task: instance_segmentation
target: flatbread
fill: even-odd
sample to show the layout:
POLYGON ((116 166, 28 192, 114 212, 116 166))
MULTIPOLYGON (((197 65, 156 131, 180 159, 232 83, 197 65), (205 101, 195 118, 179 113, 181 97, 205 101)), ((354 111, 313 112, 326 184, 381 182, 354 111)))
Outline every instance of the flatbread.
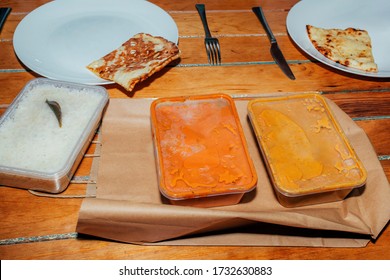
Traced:
POLYGON ((132 91, 136 84, 146 79, 163 68, 172 61, 180 57, 180 52, 176 44, 167 40, 162 37, 154 36, 144 33, 138 33, 131 38, 116 49, 99 59, 87 65, 87 68, 99 77, 104 79, 113 81, 122 86, 128 91, 132 91))
POLYGON ((378 68, 373 56, 372 51, 371 39, 367 31, 353 28, 341 29, 326 29, 317 27, 310 25, 306 25, 307 33, 314 47, 322 54, 329 59, 345 66, 369 72, 377 72, 378 68))

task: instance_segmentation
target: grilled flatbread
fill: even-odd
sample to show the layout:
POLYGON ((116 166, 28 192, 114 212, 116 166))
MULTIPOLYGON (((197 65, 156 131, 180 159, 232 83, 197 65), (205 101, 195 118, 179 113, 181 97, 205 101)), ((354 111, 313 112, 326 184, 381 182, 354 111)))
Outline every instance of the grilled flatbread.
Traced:
POLYGON ((378 67, 373 58, 371 40, 367 31, 353 28, 341 29, 326 29, 315 27, 311 25, 306 25, 306 27, 309 38, 316 49, 327 58, 340 64, 349 67, 369 72, 378 72, 378 67))
POLYGON ((180 57, 180 52, 176 44, 163 38, 144 33, 140 33, 135 35, 116 49, 99 59, 89 64, 87 68, 101 78, 113 81, 122 86, 128 91, 132 91, 136 84, 146 79, 163 68, 172 61, 180 57))

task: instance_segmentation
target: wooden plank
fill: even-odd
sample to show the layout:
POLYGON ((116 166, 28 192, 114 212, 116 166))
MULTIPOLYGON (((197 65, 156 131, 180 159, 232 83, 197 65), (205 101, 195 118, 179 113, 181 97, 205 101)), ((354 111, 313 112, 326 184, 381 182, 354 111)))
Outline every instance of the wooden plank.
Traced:
MULTIPOLYGON (((190 95, 222 92, 238 96, 258 96, 269 93, 319 91, 341 107, 368 134, 388 179, 390 179, 390 147, 388 138, 390 126, 390 79, 375 79, 355 76, 338 71, 313 60, 296 47, 287 34, 286 19, 288 11, 298 0, 229 0, 223 1, 205 0, 210 27, 214 35, 218 37, 222 47, 223 65, 216 67, 208 66, 203 43, 204 33, 200 19, 195 9, 196 1, 150 0, 168 11, 179 27, 179 46, 182 52, 182 58, 176 67, 168 67, 137 86, 134 92, 128 93, 115 84, 106 86, 111 98, 145 98, 165 96, 190 95), (271 27, 296 76, 297 81, 291 81, 284 76, 269 54, 269 42, 259 22, 252 12, 250 7, 262 5, 271 27)), ((88 236, 76 237, 76 226, 81 199, 47 198, 36 196, 25 190, 4 187, 0 187, 0 239, 11 241, 15 238, 17 244, 0 246, 0 259, 198 259, 202 254, 212 259, 390 259, 390 231, 387 227, 377 241, 373 241, 365 248, 316 248, 211 246, 207 247, 141 246, 101 240, 88 236)), ((9 6, 13 8, 0 35, 0 115, 29 80, 40 76, 28 70, 18 61, 13 51, 12 40, 16 26, 31 11, 50 0, 2 0, 2 6, 9 6)), ((87 178, 92 164, 92 157, 83 159, 75 175, 81 178, 87 178)), ((84 194, 86 186, 75 182, 62 194, 69 195, 84 194)), ((87 152, 93 154, 97 144, 92 144, 87 152)))
POLYGON ((324 96, 332 100, 345 112, 352 117, 363 117, 386 116, 390 116, 390 96, 387 91, 350 91, 346 90, 341 93, 332 93, 332 91, 325 92, 324 96))
POLYGON ((74 232, 79 210, 81 203, 81 199, 62 199, 39 197, 32 194, 25 190, 5 187, 0 187, 0 210, 3 214, 0 224, 1 225, 0 238, 1 239, 51 234, 67 232, 74 232))
MULTIPOLYGON (((273 65, 274 61, 270 53, 270 46, 268 38, 265 36, 221 37, 219 38, 222 60, 222 64, 241 63, 269 63, 273 65)), ((208 62, 203 38, 180 38, 179 43, 179 47, 181 51, 181 57, 179 65, 184 66, 188 66, 188 64, 207 64, 208 62)), ((284 54, 285 58, 292 63, 298 63, 299 59, 303 64, 312 58, 305 55, 297 49, 291 47, 292 41, 286 36, 278 38, 279 45, 284 54)))
POLYGON ((381 160, 380 162, 385 173, 389 182, 390 182, 390 159, 386 159, 388 160, 381 160))
MULTIPOLYGON (((219 39, 220 43, 223 63, 249 63, 253 62, 270 63, 274 63, 269 50, 269 40, 264 36, 253 36, 249 37, 223 37, 219 39)), ((192 38, 180 38, 179 45, 181 52, 181 59, 174 63, 183 66, 191 66, 191 64, 208 64, 205 46, 203 37, 196 37, 192 38)), ((0 53, 0 70, 28 70, 18 59, 13 49, 12 41, 0 42, 0 48, 5 51, 0 53)), ((291 48, 291 40, 285 36, 280 38, 279 43, 281 49, 284 50, 284 54, 287 60, 297 61, 300 60, 306 61, 311 58, 304 56, 297 48, 291 48)))
MULTIPOLYGON (((257 18, 249 7, 249 10, 235 11, 212 11, 208 12, 208 21, 210 29, 213 35, 217 37, 232 36, 245 36, 257 34, 265 35, 265 32, 257 18)), ((184 38, 189 37, 204 37, 204 30, 199 16, 194 8, 192 12, 168 12, 175 21, 178 27, 179 32, 179 36, 184 38)), ((286 24, 287 11, 271 11, 273 12, 268 12, 267 19, 272 30, 276 37, 287 35, 286 24)), ((11 12, 4 25, 1 34, 0 39, 5 40, 12 40, 15 29, 20 22, 26 15, 26 14, 15 13, 11 12)))
MULTIPOLYGON (((200 3, 205 3, 207 11, 221 10, 222 6, 224 10, 235 10, 250 9, 255 6, 262 6, 266 10, 288 10, 298 1, 294 0, 239 0, 241 1, 233 0, 227 0, 223 1, 223 6, 219 1, 211 0, 204 0, 200 3)), ((195 10, 195 4, 200 2, 192 0, 190 1, 177 1, 177 3, 167 0, 160 1, 156 0, 150 1, 158 5, 165 10, 170 11, 177 11, 175 10, 184 11, 190 11, 195 10)))
MULTIPOLYGON (((220 2, 213 0, 205 0, 200 3, 205 3, 207 11, 220 10, 223 5, 223 10, 235 10, 250 9, 255 6, 262 6, 266 10, 289 10, 296 2, 296 0, 242 0, 238 1, 234 0, 228 0, 224 1, 222 6, 220 2)), ((195 4, 200 2, 198 1, 180 1, 179 3, 175 3, 171 1, 160 1, 152 0, 151 2, 158 4, 162 8, 169 11, 171 10, 190 11, 195 9, 195 4)))
MULTIPOLYGON (((315 63, 307 63, 303 64, 291 64, 292 70, 298 78, 294 81, 287 79, 276 64, 238 65, 234 67, 228 66, 180 67, 168 67, 157 73, 150 78, 136 86, 133 92, 127 92, 117 85, 107 86, 111 97, 116 98, 138 97, 147 98, 166 96, 172 96, 202 94, 209 94, 219 92, 235 95, 253 95, 265 93, 318 91, 323 92, 353 92, 368 91, 372 92, 385 91, 390 91, 390 80, 380 82, 342 75, 338 75, 322 66, 315 63)), ((20 91, 27 82, 37 76, 33 72, 11 73, 6 72, 0 75, 0 96, 0 104, 10 103, 20 91)))
MULTIPOLYGON (((207 11, 207 19, 212 36, 219 37, 235 35, 264 34, 265 36, 265 31, 254 13, 252 11, 250 6, 248 9, 237 11, 207 11)), ((195 9, 191 12, 170 12, 170 14, 177 24, 179 31, 179 35, 183 37, 192 36, 204 36, 204 29, 198 14, 195 9)), ((264 11, 268 22, 275 36, 287 35, 286 22, 288 11, 280 10, 275 11, 264 11)))
POLYGON ((20 70, 24 69, 22 65, 18 59, 14 51, 12 41, 7 41, 3 42, 0 42, 0 50, 1 48, 0 56, 0 72, 6 70, 14 69, 14 70, 18 69, 20 70))
MULTIPOLYGON (((232 34, 246 35, 249 34, 266 34, 257 18, 251 10, 254 5, 246 5, 244 10, 228 9, 223 11, 219 10, 208 9, 207 14, 209 26, 212 33, 216 36, 222 36, 232 34)), ((166 9, 175 21, 178 26, 180 36, 204 36, 204 30, 200 18, 195 8, 195 3, 189 10, 171 9, 166 9)), ((287 9, 279 9, 275 10, 264 8, 264 12, 268 22, 272 30, 277 36, 281 34, 286 35, 286 19, 290 5, 286 5, 287 9)), ((6 22, 3 27, 0 39, 4 39, 8 40, 12 39, 14 31, 19 23, 28 13, 19 11, 18 7, 14 7, 8 17, 6 22)), ((175 5, 178 3, 174 2, 171 4, 175 5)))
POLYGON ((182 247, 168 246, 146 246, 126 244, 96 240, 90 237, 74 239, 70 239, 23 244, 8 246, 10 245, 1 246, 1 253, 7 256, 7 259, 97 259, 140 260, 154 260, 158 259, 165 260, 194 260, 199 259, 199 256, 207 256, 208 260, 232 259, 239 260, 253 259, 262 260, 274 260, 278 259, 289 260, 310 260, 314 259, 333 260, 344 260, 347 253, 350 260, 375 260, 388 259, 390 255, 388 250, 390 241, 390 231, 385 231, 381 237, 374 244, 370 243, 364 248, 320 248, 298 247, 246 247, 224 246, 186 246, 182 247))
POLYGON ((20 22, 26 15, 25 13, 19 14, 21 13, 15 13, 14 9, 12 9, 5 22, 1 31, 0 36, 0 42, 3 41, 10 41, 13 39, 13 35, 15 30, 17 26, 20 22))
MULTIPOLYGON (((244 7, 251 10, 251 7, 260 5, 266 10, 279 10, 281 9, 288 10, 298 1, 294 0, 239 0, 241 1, 233 0, 223 0, 223 10, 240 10, 244 7)), ((2 0, 2 7, 12 7, 14 13, 27 13, 50 1, 51 0, 2 0)), ((195 10, 195 5, 199 1, 180 1, 158 0, 151 0, 150 2, 154 3, 165 10, 170 11, 174 11, 178 10, 183 11, 190 11, 195 10)), ((206 4, 206 8, 211 11, 214 10, 220 10, 222 5, 218 1, 212 0, 205 0, 201 2, 206 4)))
POLYGON ((35 78, 40 77, 32 72, 20 72, 22 73, 14 72, 0 72, 0 84, 2 85, 0 88, 0 105, 10 104, 23 88, 28 81, 35 78))
POLYGON ((390 131, 390 114, 388 119, 380 119, 364 121, 358 121, 357 123, 365 132, 368 136, 376 152, 379 156, 386 155, 390 156, 390 147, 389 143, 390 131))
POLYGON ((50 1, 51 0, 22 0, 24 1, 16 0, 2 0, 1 5, 4 7, 12 7, 12 12, 10 13, 27 13, 50 1))

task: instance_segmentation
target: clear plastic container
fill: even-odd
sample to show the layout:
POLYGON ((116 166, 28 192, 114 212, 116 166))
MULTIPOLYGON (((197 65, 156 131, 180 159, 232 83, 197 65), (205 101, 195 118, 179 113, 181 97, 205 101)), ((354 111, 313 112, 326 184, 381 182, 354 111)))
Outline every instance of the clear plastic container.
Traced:
POLYGON ((82 85, 52 80, 44 78, 37 78, 27 84, 0 118, 0 181, 1 185, 52 193, 59 193, 66 189, 73 175, 92 139, 100 122, 105 107, 108 102, 108 95, 104 87, 82 85), (45 100, 57 102, 60 106, 62 119, 61 127, 54 112, 45 100))
POLYGON ((151 119, 159 181, 159 187, 161 192, 172 204, 202 207, 212 207, 228 205, 239 203, 244 194, 256 188, 257 176, 253 164, 247 149, 247 145, 233 100, 230 96, 222 94, 187 97, 163 98, 155 100, 151 106, 151 119))
POLYGON ((344 199, 352 190, 365 184, 367 174, 365 169, 345 135, 323 97, 318 94, 305 94, 283 97, 261 98, 248 102, 248 113, 271 178, 279 201, 283 206, 292 207, 336 201, 344 199))

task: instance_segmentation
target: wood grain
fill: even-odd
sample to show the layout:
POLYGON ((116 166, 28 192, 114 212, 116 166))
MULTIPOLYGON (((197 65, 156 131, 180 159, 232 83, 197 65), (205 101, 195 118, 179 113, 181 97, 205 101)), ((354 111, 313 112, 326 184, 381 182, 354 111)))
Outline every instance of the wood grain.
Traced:
MULTIPOLYGON (((196 0, 171 1, 167 0, 151 0, 156 4, 167 11, 176 22, 179 30, 179 44, 182 58, 138 85, 132 93, 127 92, 117 85, 105 85, 111 98, 153 98, 165 96, 193 95, 213 93, 224 93, 243 98, 257 97, 269 93, 289 92, 293 93, 318 92, 333 101, 352 118, 367 134, 377 154, 386 176, 390 180, 390 78, 376 79, 347 74, 324 65, 310 58, 296 46, 288 35, 286 27, 286 16, 297 0, 228 0, 224 1, 204 0, 211 32, 220 40, 223 61, 221 66, 208 66, 204 44, 204 31, 198 14, 195 9, 196 0), (268 38, 255 15, 251 12, 251 8, 262 5, 269 23, 297 79, 292 81, 285 77, 270 55, 268 38)), ((212 259, 390 259, 390 230, 387 226, 377 240, 373 240, 364 248, 261 247, 215 246, 144 246, 120 243, 76 234, 76 225, 82 198, 52 198, 37 196, 25 190, 0 186, 0 259, 199 259, 199 255, 212 259)), ((4 0, 1 5, 13 8, 0 34, 0 115, 29 81, 40 76, 29 69, 18 59, 13 49, 13 34, 20 21, 32 10, 49 1, 43 0, 4 0)), ((89 178, 93 158, 87 156, 82 161, 75 175, 77 180, 70 184, 64 195, 83 195, 86 190, 86 183, 77 183, 78 178, 89 178)), ((94 154, 98 144, 93 143, 86 154, 94 154)))

